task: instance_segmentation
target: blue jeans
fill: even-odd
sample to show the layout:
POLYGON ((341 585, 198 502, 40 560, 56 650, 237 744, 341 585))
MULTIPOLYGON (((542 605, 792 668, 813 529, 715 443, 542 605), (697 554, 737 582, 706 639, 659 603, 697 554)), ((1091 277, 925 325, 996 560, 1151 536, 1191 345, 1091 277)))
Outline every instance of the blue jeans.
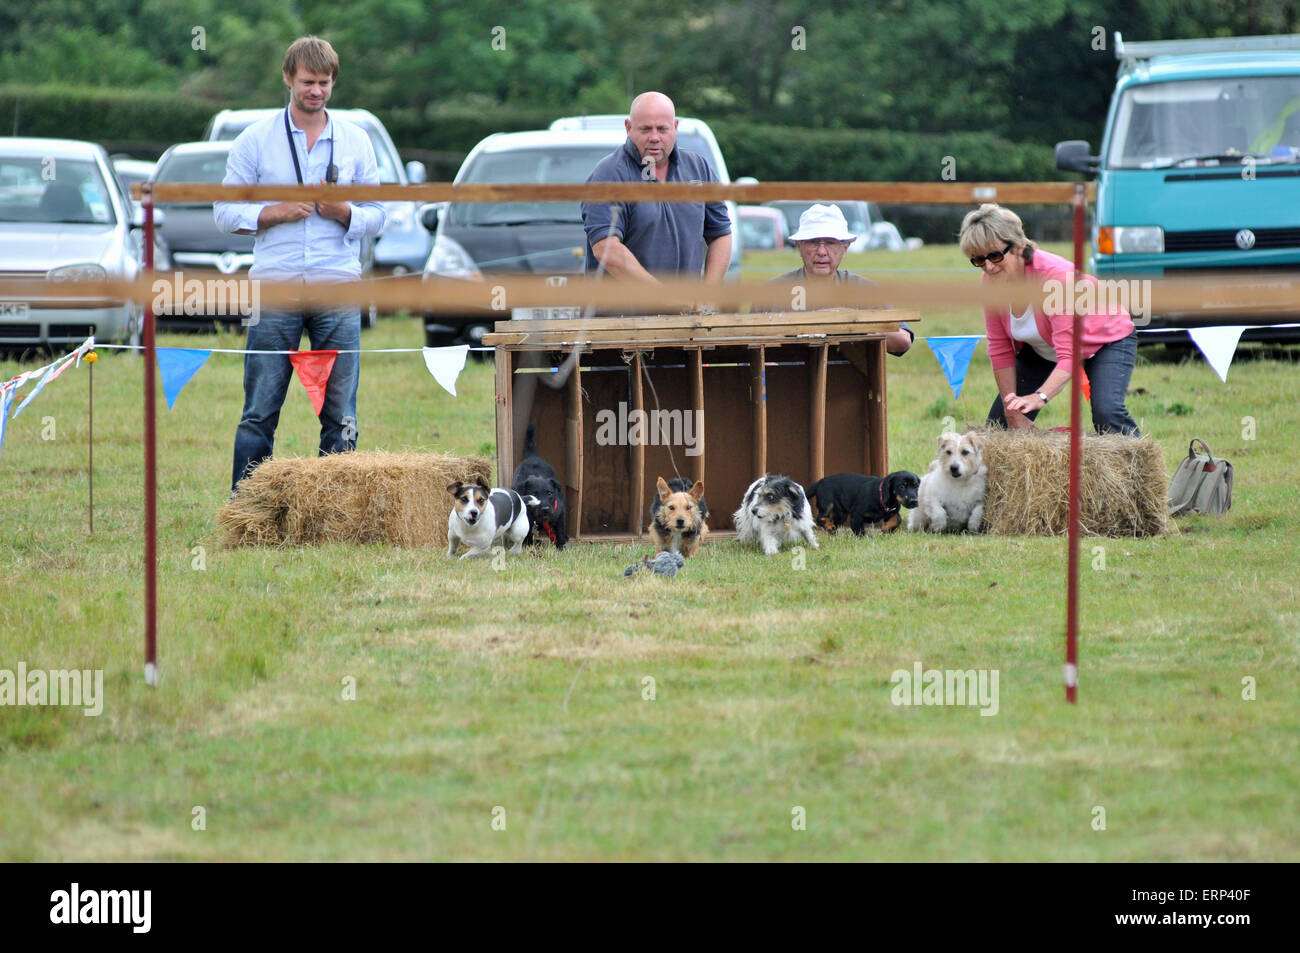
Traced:
MULTIPOLYGON (((288 354, 246 354, 244 374, 245 404, 234 442, 232 489, 272 453, 276 426, 294 372, 288 354)), ((342 309, 298 312, 263 311, 257 324, 249 325, 246 346, 249 350, 297 350, 305 328, 312 350, 358 351, 360 342, 360 308, 342 309)), ((354 450, 356 445, 356 400, 359 378, 359 353, 338 353, 330 375, 321 412, 320 455, 354 450), (345 426, 344 418, 352 418, 345 426)))
MULTIPOLYGON (((1091 385, 1091 405, 1093 425, 1098 434, 1118 433, 1136 437, 1140 435, 1137 425, 1127 410, 1125 400, 1137 353, 1136 330, 1127 337, 1104 345, 1090 358, 1083 360, 1082 365, 1091 385)), ((1055 367, 1055 363, 1047 361, 1028 345, 1023 345, 1016 359, 1016 394, 1025 395, 1037 392, 1055 367)), ((988 423, 1006 427, 1006 420, 1000 394, 993 403, 988 416, 988 423)), ((1038 410, 1025 414, 1031 421, 1036 418, 1038 410)), ((1061 396, 1068 395, 1068 389, 1061 392, 1061 396)))

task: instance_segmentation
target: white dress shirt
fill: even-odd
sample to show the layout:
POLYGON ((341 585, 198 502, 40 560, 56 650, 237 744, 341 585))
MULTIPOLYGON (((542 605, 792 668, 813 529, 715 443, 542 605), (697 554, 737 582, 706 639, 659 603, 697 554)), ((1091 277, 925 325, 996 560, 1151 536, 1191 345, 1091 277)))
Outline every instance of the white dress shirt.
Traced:
MULTIPOLYGON (((353 213, 348 227, 315 211, 305 219, 259 229, 257 222, 262 208, 277 201, 257 202, 214 202, 214 216, 217 227, 224 232, 256 231, 251 278, 271 280, 348 281, 360 278, 360 242, 363 237, 380 235, 387 215, 379 202, 349 202, 353 213)), ((327 114, 327 126, 308 152, 306 132, 289 121, 305 185, 324 181, 333 143, 333 160, 338 169, 338 184, 379 184, 377 165, 372 145, 364 131, 347 121, 336 121, 327 114)), ((250 125, 232 142, 223 184, 298 184, 285 127, 285 109, 250 125)))

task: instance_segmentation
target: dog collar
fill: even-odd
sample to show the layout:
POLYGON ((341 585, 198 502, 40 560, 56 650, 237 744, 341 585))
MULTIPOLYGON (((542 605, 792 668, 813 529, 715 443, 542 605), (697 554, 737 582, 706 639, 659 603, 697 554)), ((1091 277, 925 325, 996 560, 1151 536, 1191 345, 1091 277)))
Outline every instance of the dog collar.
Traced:
POLYGON ((556 536, 554 530, 549 522, 544 522, 541 524, 552 543, 556 543, 556 536))
POLYGON ((899 508, 897 505, 891 507, 884 502, 883 493, 884 480, 882 480, 878 485, 878 496, 882 510, 887 513, 892 513, 897 512, 899 508))

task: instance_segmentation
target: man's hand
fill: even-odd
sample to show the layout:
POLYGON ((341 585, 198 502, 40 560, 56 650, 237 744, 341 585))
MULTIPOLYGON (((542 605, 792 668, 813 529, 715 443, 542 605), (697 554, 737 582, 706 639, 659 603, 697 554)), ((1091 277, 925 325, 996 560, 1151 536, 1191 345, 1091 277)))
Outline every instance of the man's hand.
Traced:
POLYGON ((287 202, 272 205, 264 206, 259 214, 257 222, 259 229, 267 228, 280 224, 302 220, 310 216, 313 210, 313 203, 287 202))
POLYGON ((350 223, 352 210, 350 204, 345 201, 332 203, 320 202, 316 203, 316 209, 322 216, 339 222, 345 229, 349 227, 350 223))

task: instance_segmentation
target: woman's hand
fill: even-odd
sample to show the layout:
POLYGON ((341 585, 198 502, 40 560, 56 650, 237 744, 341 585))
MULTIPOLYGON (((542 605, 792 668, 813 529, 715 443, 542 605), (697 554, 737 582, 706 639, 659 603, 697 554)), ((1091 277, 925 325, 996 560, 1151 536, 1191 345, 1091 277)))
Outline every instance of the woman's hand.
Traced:
POLYGON ((1008 411, 1005 413, 1008 429, 1023 430, 1037 430, 1036 425, 1027 417, 1021 414, 1008 411))
POLYGON ((1040 410, 1044 407, 1046 402, 1036 394, 1021 396, 1012 394, 1003 396, 1004 408, 1009 417, 1013 413, 1018 416, 1040 410))

